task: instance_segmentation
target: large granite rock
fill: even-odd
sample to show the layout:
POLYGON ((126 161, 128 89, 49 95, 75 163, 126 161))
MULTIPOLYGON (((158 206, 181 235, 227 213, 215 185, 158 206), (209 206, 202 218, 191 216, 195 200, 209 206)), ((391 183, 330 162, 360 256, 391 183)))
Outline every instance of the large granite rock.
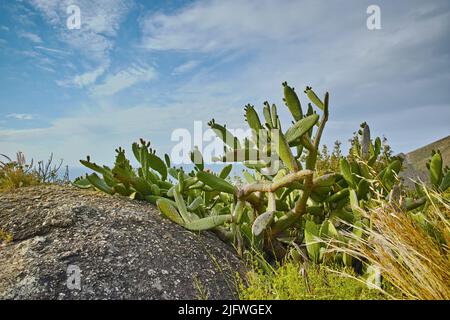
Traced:
POLYGON ((236 298, 237 271, 242 272, 243 268, 233 249, 208 232, 194 234, 163 218, 152 205, 120 197, 104 195, 96 192, 52 185, 20 189, 13 192, 0 194, 0 228, 14 236, 13 242, 6 245, 0 245, 0 299, 196 299, 200 298, 219 299, 236 298))

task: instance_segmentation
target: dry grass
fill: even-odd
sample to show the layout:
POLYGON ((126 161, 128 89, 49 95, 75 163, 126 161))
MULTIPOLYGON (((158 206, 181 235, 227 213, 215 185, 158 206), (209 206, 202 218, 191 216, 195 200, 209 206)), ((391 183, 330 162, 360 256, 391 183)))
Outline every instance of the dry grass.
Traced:
POLYGON ((450 257, 449 253, 450 235, 450 207, 448 201, 438 194, 431 191, 427 193, 429 204, 425 212, 413 213, 407 213, 394 206, 385 203, 365 214, 370 221, 371 228, 365 227, 363 231, 364 235, 361 239, 351 234, 346 235, 352 239, 347 246, 333 246, 333 250, 343 251, 355 257, 380 270, 384 280, 402 292, 406 299, 441 300, 450 300, 450 257))
POLYGON ((22 187, 30 186, 39 184, 40 182, 39 178, 35 172, 31 170, 32 165, 26 165, 25 158, 22 153, 17 153, 17 159, 13 161, 8 157, 4 155, 0 155, 7 161, 0 161, 0 192, 5 191, 16 189, 22 187))

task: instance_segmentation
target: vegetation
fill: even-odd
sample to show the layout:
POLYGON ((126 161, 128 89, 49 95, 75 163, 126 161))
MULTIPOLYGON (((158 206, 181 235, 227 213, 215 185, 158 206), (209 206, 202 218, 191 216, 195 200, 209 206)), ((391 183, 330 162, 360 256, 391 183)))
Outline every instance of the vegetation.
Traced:
POLYGON ((370 290, 365 283, 356 279, 356 275, 352 269, 343 269, 339 272, 331 272, 324 268, 317 268, 313 267, 305 268, 291 261, 290 260, 277 268, 272 268, 269 273, 261 270, 251 271, 247 277, 248 284, 241 284, 240 289, 240 299, 249 300, 361 300, 386 299, 387 296, 377 291, 370 290))
POLYGON ((32 165, 26 164, 25 158, 23 154, 19 152, 16 156, 15 162, 5 155, 0 155, 7 161, 0 161, 0 191, 5 191, 23 187, 35 185, 39 183, 38 176, 32 170, 32 165))
POLYGON ((31 186, 43 183, 64 183, 68 182, 68 168, 66 167, 65 177, 61 179, 58 174, 62 164, 62 161, 57 165, 52 166, 53 159, 53 155, 51 155, 47 162, 39 161, 35 167, 32 160, 29 164, 26 162, 25 155, 21 152, 17 152, 15 161, 3 154, 0 155, 4 160, 0 162, 0 192, 7 191, 23 187, 31 186))
MULTIPOLYGON (((369 126, 364 122, 351 141, 352 146, 347 157, 343 157, 337 142, 330 157, 327 149, 319 150, 322 134, 328 120, 330 94, 326 93, 321 100, 309 86, 304 92, 310 101, 305 113, 294 89, 283 82, 285 103, 293 118, 293 123, 286 130, 282 127, 275 104, 264 103, 263 122, 252 104, 245 107, 245 118, 252 132, 251 136, 240 141, 224 126, 210 120, 209 125, 224 142, 224 155, 215 160, 226 162, 241 162, 248 168, 243 173, 245 183, 233 185, 226 180, 232 168, 230 163, 217 175, 205 168, 202 154, 196 148, 190 155, 196 169, 186 174, 182 168, 171 167, 169 156, 160 159, 147 141, 132 144, 133 153, 141 167, 133 169, 123 150, 119 147, 113 168, 98 165, 90 161, 90 156, 80 162, 95 172, 75 181, 75 185, 84 188, 94 187, 110 194, 116 193, 155 204, 166 217, 192 231, 211 230, 235 246, 239 255, 246 256, 257 254, 262 268, 265 261, 281 261, 289 256, 299 264, 330 265, 353 269, 361 278, 370 279, 373 287, 383 290, 382 279, 386 279, 409 298, 436 298, 440 295, 412 293, 393 276, 385 275, 389 267, 369 254, 368 248, 378 248, 372 235, 379 233, 387 237, 392 236, 377 223, 376 212, 385 212, 386 208, 396 208, 408 222, 420 217, 423 221, 434 221, 430 209, 435 203, 429 192, 440 196, 444 205, 448 202, 443 195, 450 186, 450 171, 444 167, 441 152, 433 152, 428 167, 432 189, 419 185, 413 190, 404 189, 398 176, 402 168, 402 158, 393 156, 387 143, 378 137, 372 140, 369 126), (358 243, 368 244, 365 251, 358 247, 358 243)), ((436 243, 444 258, 428 266, 440 274, 432 281, 448 280, 446 274, 441 272, 446 260, 448 269, 448 243, 440 240, 436 243)), ((391 239, 393 248, 402 246, 411 234, 407 233, 391 239)), ((426 225, 446 239, 449 230, 426 222, 426 225)), ((403 260, 402 251, 390 250, 392 260, 400 259, 399 268, 409 260, 403 260)), ((418 290, 422 281, 405 280, 418 290)), ((448 205, 444 207, 443 216, 448 218, 448 205)), ((415 268, 404 269, 406 273, 419 270, 415 268)), ((394 233, 403 231, 392 227, 394 233)), ((412 243, 407 252, 414 249, 412 243)), ((441 219, 438 224, 449 220, 441 219)), ((258 279, 265 283, 264 277, 258 279)), ((442 284, 447 287, 449 282, 442 284)))
POLYGON ((444 166, 450 166, 450 135, 444 138, 408 153, 406 156, 408 160, 415 169, 419 171, 425 171, 427 167, 425 167, 430 155, 433 150, 440 150, 442 153, 442 157, 445 161, 444 166))
POLYGON ((1 229, 0 230, 0 247, 2 244, 6 244, 12 241, 13 239, 13 235, 1 229))
MULTIPOLYGON (((374 275, 378 274, 409 299, 450 299, 450 261, 449 257, 450 233, 450 207, 448 201, 435 191, 426 190, 429 206, 425 211, 409 214, 395 205, 385 203, 363 214, 371 220, 371 227, 362 228, 362 237, 356 237, 351 234, 347 235, 352 239, 347 247, 331 243, 332 250, 353 256, 370 265, 374 275)), ((378 285, 377 289, 384 291, 378 285)))

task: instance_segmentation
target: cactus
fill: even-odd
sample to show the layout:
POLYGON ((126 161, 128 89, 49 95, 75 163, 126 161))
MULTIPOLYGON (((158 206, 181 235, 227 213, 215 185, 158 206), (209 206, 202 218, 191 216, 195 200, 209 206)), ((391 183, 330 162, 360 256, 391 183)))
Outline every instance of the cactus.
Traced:
POLYGON ((284 92, 284 99, 283 99, 286 105, 290 111, 294 119, 297 121, 301 120, 303 116, 303 114, 299 98, 295 92, 294 88, 288 87, 287 82, 283 82, 284 92))
MULTIPOLYGON (((391 204, 405 210, 418 210, 426 205, 426 198, 421 190, 404 197, 397 175, 403 166, 401 160, 387 155, 379 137, 371 141, 369 124, 365 123, 361 125, 358 138, 354 139, 351 154, 345 158, 338 154, 335 163, 339 162, 338 172, 318 171, 317 166, 321 137, 328 119, 330 95, 326 92, 322 101, 309 86, 304 92, 310 101, 305 115, 295 90, 283 82, 284 101, 295 121, 289 127, 283 128, 275 104, 264 103, 261 118, 253 105, 247 104, 244 109, 245 119, 252 132, 252 136, 240 141, 223 125, 218 125, 213 118, 208 124, 224 143, 224 154, 216 159, 225 162, 241 162, 247 169, 242 173, 246 183, 242 185, 233 185, 228 178, 232 169, 231 163, 225 165, 218 175, 207 170, 201 152, 196 147, 190 154, 195 167, 192 172, 186 173, 180 168, 171 167, 170 159, 166 154, 163 160, 156 155, 156 151, 150 148, 150 143, 143 140, 132 144, 132 151, 139 165, 137 169, 132 168, 123 149, 119 148, 113 168, 97 165, 88 158, 80 162, 94 172, 75 181, 74 185, 83 188, 93 187, 109 194, 118 194, 157 205, 163 216, 191 231, 211 230, 234 244, 240 255, 247 249, 282 258, 290 250, 289 246, 304 244, 310 260, 315 263, 325 263, 328 257, 325 242, 334 239, 345 245, 349 231, 359 236, 367 221, 362 220, 363 212, 377 205, 380 198, 390 199, 391 204), (277 153, 279 159, 267 157, 272 153, 277 153), (347 226, 348 222, 354 224, 353 229, 347 226)), ((450 187, 450 173, 448 168, 442 168, 442 158, 439 152, 434 152, 428 166, 432 183, 436 191, 443 192, 450 187)), ((345 265, 352 265, 355 258, 345 254, 334 259, 345 265)))

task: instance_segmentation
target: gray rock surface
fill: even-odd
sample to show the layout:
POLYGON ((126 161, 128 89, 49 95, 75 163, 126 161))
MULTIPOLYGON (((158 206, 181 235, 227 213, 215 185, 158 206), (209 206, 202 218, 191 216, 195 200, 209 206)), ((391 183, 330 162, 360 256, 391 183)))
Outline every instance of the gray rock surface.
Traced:
POLYGON ((0 228, 12 234, 14 239, 11 243, 0 245, 0 299, 223 299, 236 298, 237 273, 245 271, 240 261, 234 254, 233 249, 208 232, 197 234, 190 232, 162 217, 152 205, 120 197, 106 195, 96 192, 52 185, 18 189, 8 193, 0 193, 0 228))

